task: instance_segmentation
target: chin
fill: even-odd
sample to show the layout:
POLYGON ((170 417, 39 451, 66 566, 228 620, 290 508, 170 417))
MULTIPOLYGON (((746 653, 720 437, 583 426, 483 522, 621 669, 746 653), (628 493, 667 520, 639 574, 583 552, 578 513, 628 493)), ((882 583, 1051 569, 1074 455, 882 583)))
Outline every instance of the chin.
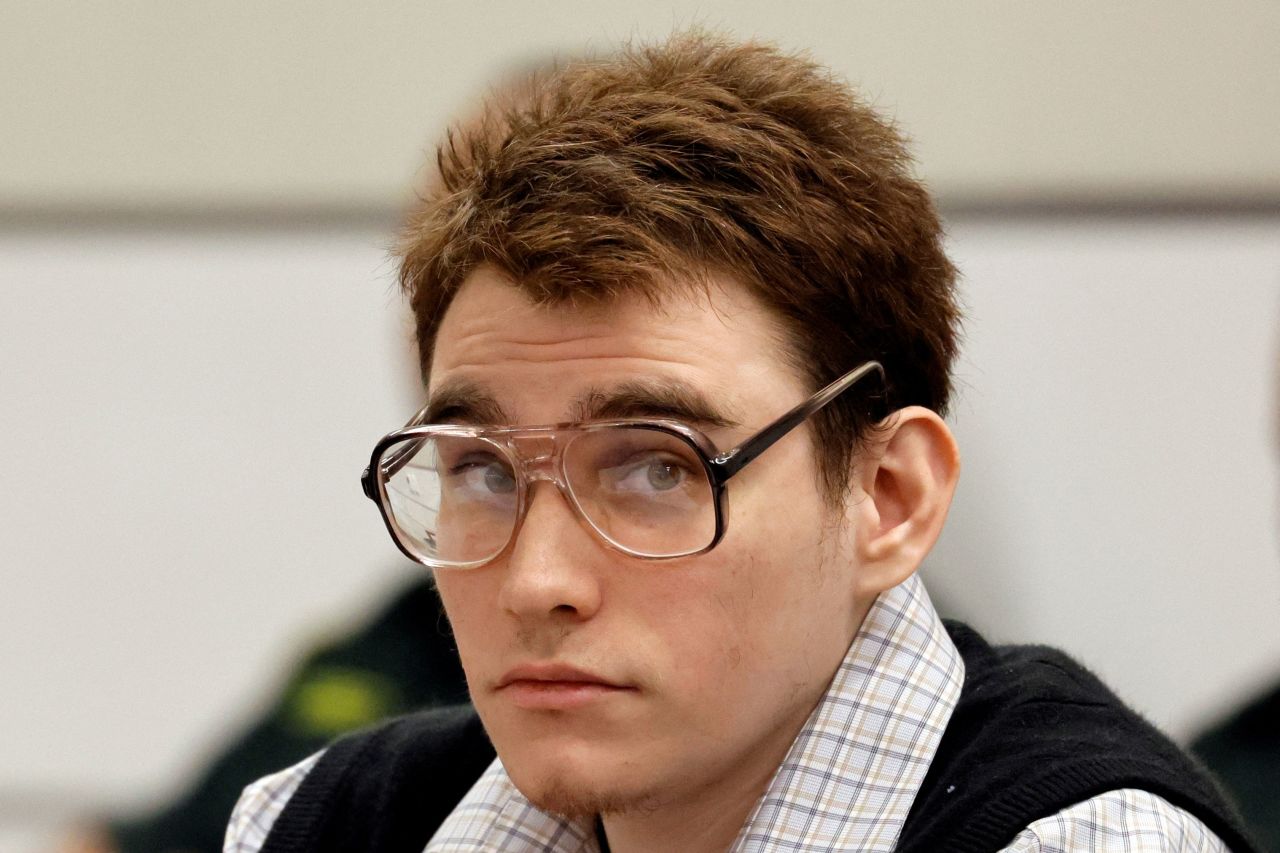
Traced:
POLYGON ((550 777, 541 779, 536 784, 526 785, 512 777, 516 786, 529 801, 543 811, 574 819, 586 818, 606 814, 616 814, 638 811, 656 811, 661 804, 655 793, 632 788, 615 788, 603 787, 597 784, 588 784, 557 774, 550 777))
POLYGON ((547 751, 524 749, 509 757, 503 755, 503 764, 516 787, 527 799, 541 810, 571 818, 578 818, 656 808, 659 799, 653 786, 648 786, 634 771, 625 773, 626 764, 606 756, 575 755, 565 750, 547 751))
POLYGON ((626 798, 587 786, 577 785, 559 780, 551 780, 546 783, 528 790, 517 784, 522 793, 540 810, 572 819, 579 819, 622 810, 627 802, 626 798))

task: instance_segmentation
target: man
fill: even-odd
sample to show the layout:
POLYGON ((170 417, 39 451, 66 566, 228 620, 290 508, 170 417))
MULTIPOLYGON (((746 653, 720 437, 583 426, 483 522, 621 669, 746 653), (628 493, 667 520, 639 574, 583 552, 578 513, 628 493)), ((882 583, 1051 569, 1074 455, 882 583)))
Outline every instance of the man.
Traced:
POLYGON ((439 185, 409 225, 401 273, 415 312, 429 403, 407 428, 379 442, 363 481, 400 549, 434 570, 482 729, 468 709, 410 718, 350 740, 247 789, 228 828, 228 850, 874 850, 1249 849, 1212 786, 1173 746, 1128 711, 1084 670, 1050 649, 993 649, 962 625, 943 626, 914 573, 940 533, 958 475, 958 451, 944 420, 959 314, 938 220, 894 130, 812 63, 758 45, 733 46, 695 35, 549 73, 454 131, 441 151, 439 185))

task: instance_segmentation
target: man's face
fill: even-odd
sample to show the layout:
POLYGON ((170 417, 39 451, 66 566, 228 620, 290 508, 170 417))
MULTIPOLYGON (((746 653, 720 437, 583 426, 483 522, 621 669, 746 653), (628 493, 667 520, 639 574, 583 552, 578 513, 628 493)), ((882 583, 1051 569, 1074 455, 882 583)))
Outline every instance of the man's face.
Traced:
MULTIPOLYGON (((499 559, 478 569, 437 571, 437 583, 454 631, 473 700, 508 772, 523 793, 545 809, 569 813, 615 811, 711 794, 720 788, 762 789, 821 696, 871 602, 855 600, 853 535, 841 511, 833 511, 821 497, 808 429, 796 429, 730 481, 728 531, 716 549, 697 556, 661 561, 641 560, 610 549, 583 526, 553 483, 535 484, 521 532, 499 559)), ((776 328, 744 287, 730 280, 719 281, 707 296, 672 296, 661 309, 630 297, 593 310, 535 306, 493 270, 481 267, 463 285, 440 326, 429 387, 466 387, 477 403, 447 412, 447 419, 535 426, 608 415, 678 417, 671 400, 699 400, 728 426, 685 417, 723 449, 731 447, 808 395, 799 377, 785 363, 776 328), (644 388, 678 389, 647 400, 644 388)))

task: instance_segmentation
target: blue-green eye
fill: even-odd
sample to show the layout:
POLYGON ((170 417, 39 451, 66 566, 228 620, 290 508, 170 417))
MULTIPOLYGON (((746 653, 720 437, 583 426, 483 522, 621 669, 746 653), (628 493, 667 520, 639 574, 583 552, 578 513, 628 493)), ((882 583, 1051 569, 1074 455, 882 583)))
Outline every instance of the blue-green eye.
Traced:
POLYGON ((493 495, 505 495, 516 491, 516 482, 513 473, 506 462, 490 454, 471 453, 448 468, 448 477, 461 483, 463 487, 477 493, 481 492, 493 495))
POLYGON ((609 469, 612 487, 615 491, 628 493, 636 495, 665 493, 682 487, 688 480, 690 473, 686 465, 667 454, 645 453, 637 455, 630 460, 609 469))
POLYGON ((485 467, 484 472, 484 482, 486 487, 496 494, 505 494, 513 492, 517 486, 514 478, 506 466, 498 464, 492 464, 485 467))
POLYGON ((683 480, 686 474, 683 468, 660 459, 652 459, 645 467, 647 479, 650 486, 659 491, 665 491, 677 487, 683 480))

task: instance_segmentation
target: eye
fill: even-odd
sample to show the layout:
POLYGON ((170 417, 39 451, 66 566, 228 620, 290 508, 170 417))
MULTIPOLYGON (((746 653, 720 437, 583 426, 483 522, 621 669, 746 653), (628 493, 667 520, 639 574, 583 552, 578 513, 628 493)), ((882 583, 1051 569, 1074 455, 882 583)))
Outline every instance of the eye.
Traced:
POLYGON ((678 488, 688 480, 690 473, 688 469, 680 460, 666 455, 650 454, 634 459, 618 467, 618 474, 614 487, 622 491, 641 492, 665 492, 678 488))
POLYGON ((514 492, 516 487, 515 479, 505 465, 493 464, 484 467, 484 481, 489 490, 495 493, 502 494, 514 492))
POLYGON ((515 491, 516 483, 513 473, 505 461, 489 454, 469 454, 448 468, 448 476, 459 484, 455 487, 477 492, 498 495, 506 495, 515 491))
POLYGON ((682 468, 663 460, 655 459, 649 462, 645 468, 649 485, 657 490, 664 491, 678 486, 684 479, 687 474, 682 468))

